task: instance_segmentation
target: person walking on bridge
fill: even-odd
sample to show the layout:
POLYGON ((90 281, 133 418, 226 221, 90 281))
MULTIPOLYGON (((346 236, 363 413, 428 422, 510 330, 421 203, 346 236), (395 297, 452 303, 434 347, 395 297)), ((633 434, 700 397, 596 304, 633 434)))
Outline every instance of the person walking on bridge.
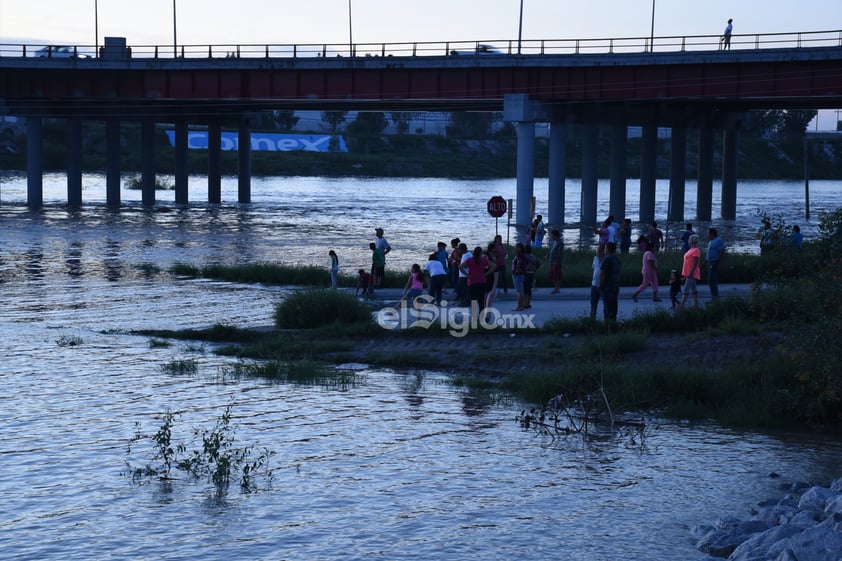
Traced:
POLYGON ((732 25, 732 19, 728 18, 727 24, 720 42, 722 50, 730 50, 731 38, 733 26, 732 25))

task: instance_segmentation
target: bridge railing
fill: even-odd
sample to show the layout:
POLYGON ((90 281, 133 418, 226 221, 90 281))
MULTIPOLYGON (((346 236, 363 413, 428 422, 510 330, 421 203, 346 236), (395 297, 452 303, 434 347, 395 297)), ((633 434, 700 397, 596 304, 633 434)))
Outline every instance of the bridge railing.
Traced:
MULTIPOLYGON (((126 54, 132 58, 172 59, 177 58, 201 59, 216 58, 316 58, 339 57, 389 57, 519 55, 569 55, 637 53, 672 53, 710 51, 722 48, 721 35, 677 35, 675 36, 567 39, 489 40, 474 41, 330 44, 225 44, 203 45, 131 45, 126 54)), ((751 50, 785 48, 842 47, 842 30, 763 34, 734 34, 731 40, 731 50, 751 50)), ((98 54, 96 46, 86 45, 70 47, 72 53, 57 51, 55 45, 33 44, 0 44, 0 57, 16 58, 35 57, 47 59, 92 58, 103 55, 102 46, 98 54)))

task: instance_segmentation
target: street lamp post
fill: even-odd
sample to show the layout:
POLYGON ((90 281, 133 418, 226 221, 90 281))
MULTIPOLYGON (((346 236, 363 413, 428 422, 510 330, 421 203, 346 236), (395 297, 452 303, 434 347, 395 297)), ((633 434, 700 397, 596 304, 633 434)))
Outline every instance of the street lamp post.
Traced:
POLYGON ((652 12, 650 32, 650 52, 654 52, 654 33, 655 11, 655 0, 652 0, 652 12))
POLYGON ((349 31, 349 56, 353 57, 354 55, 353 43, 352 26, 352 4, 351 0, 348 0, 348 9, 349 31))
POLYGON ((521 53, 522 34, 523 18, 523 0, 520 0, 519 24, 518 35, 518 47, 517 51, 519 56, 521 53))
POLYGON ((177 29, 176 6, 176 0, 173 0, 173 40, 174 54, 174 58, 177 58, 178 55, 177 50, 177 29))
POLYGON ((94 56, 97 57, 99 56, 98 41, 98 0, 94 0, 95 12, 95 51, 94 56))

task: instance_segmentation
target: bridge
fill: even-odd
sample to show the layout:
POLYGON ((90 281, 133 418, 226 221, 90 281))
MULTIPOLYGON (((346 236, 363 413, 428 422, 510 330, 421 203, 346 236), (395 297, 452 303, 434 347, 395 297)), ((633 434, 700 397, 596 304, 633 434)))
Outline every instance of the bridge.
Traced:
POLYGON ((107 133, 107 204, 120 205, 119 122, 134 119, 142 122, 144 159, 142 178, 144 204, 154 205, 154 123, 176 123, 176 203, 187 203, 186 153, 188 124, 207 124, 211 141, 208 152, 209 202, 220 203, 219 134, 222 124, 235 124, 239 131, 239 202, 250 201, 249 113, 267 110, 446 111, 503 111, 505 120, 515 123, 518 141, 517 224, 528 224, 534 177, 535 122, 550 123, 549 220, 564 216, 565 150, 567 129, 581 127, 583 142, 581 219, 586 223, 596 222, 597 149, 600 127, 608 130, 611 141, 611 214, 625 216, 627 126, 642 125, 640 220, 654 219, 657 127, 671 127, 670 220, 684 220, 686 142, 689 129, 697 129, 700 137, 696 219, 711 219, 714 131, 723 132, 722 218, 733 219, 736 213, 737 135, 744 112, 754 109, 810 109, 842 107, 842 30, 732 37, 730 49, 722 50, 718 36, 705 36, 517 41, 328 45, 236 45, 128 46, 118 38, 107 39, 103 48, 73 47, 70 56, 56 56, 42 46, 0 44, 0 114, 26 116, 28 131, 28 205, 41 206, 41 123, 45 116, 68 119, 68 205, 81 206, 81 120, 105 120, 107 133))

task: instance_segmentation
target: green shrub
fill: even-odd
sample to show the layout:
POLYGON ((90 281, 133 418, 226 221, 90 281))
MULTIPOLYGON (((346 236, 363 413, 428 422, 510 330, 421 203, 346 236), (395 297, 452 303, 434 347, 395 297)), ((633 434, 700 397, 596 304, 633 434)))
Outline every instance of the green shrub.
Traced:
POLYGON ((294 291, 276 306, 275 319, 276 326, 280 329, 309 329, 327 326, 334 323, 353 324, 374 324, 372 312, 368 305, 353 296, 330 289, 314 289, 294 291))

